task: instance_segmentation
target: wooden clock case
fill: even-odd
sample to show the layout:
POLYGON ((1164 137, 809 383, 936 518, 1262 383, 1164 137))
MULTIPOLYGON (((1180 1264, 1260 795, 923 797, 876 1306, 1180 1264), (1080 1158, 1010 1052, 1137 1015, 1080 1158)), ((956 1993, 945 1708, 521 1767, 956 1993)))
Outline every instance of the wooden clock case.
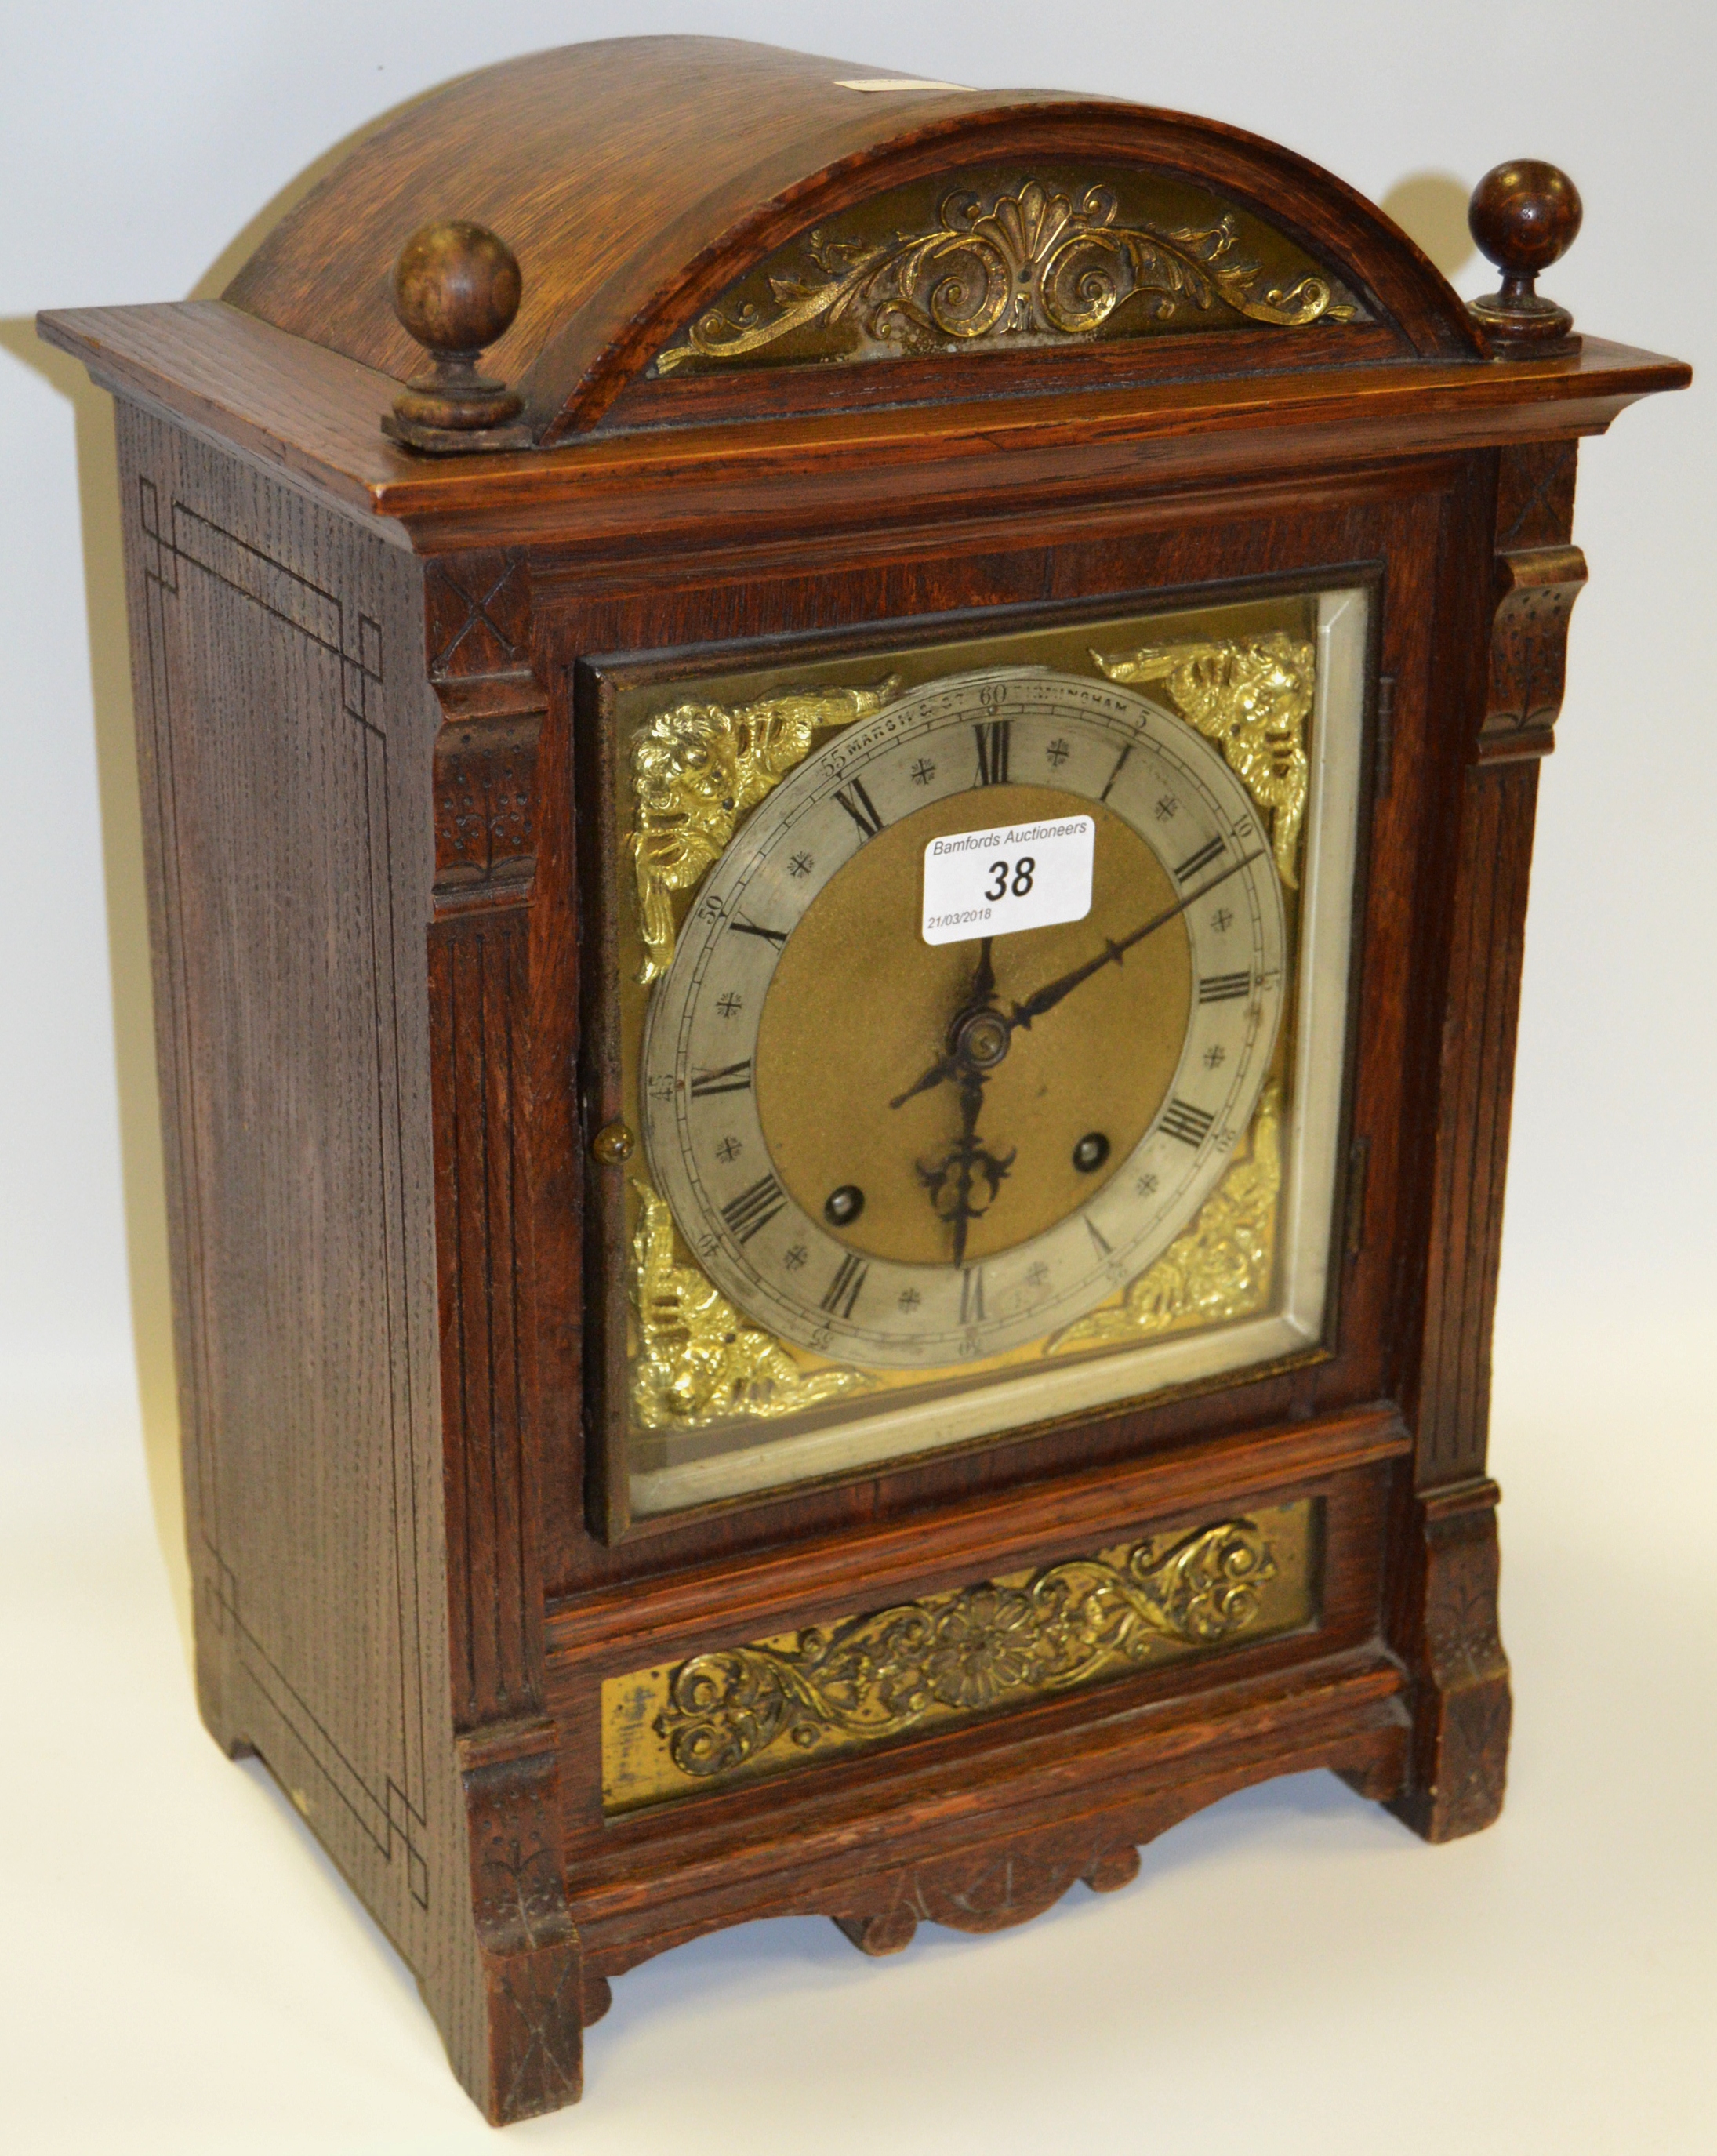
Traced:
POLYGON ((626 1968, 705 1930, 774 1913, 827 1912, 867 1952, 903 1946, 921 1919, 984 1932, 1042 1911, 1072 1883, 1124 1885, 1142 1840, 1263 1776, 1328 1766, 1435 1841, 1483 1827, 1500 1807, 1511 1707, 1497 1616, 1496 1487, 1484 1474, 1489 1354, 1524 911, 1540 760, 1552 747, 1569 612, 1586 572, 1570 536, 1576 447, 1636 398, 1688 380, 1680 364, 1596 341, 1489 334, 1387 218, 1304 160, 1220 125, 1091 97, 852 88, 865 68, 719 40, 661 38, 568 49, 468 77, 386 126, 281 224, 217 303, 82 311, 43 321, 117 397, 202 1712, 224 1749, 260 1753, 415 1970, 460 2076, 496 2122, 575 2098, 583 2032, 626 1968), (626 1106, 582 1047, 604 979, 589 803, 614 753, 598 694, 604 664, 646 654, 820 654, 1176 600, 1325 588, 1363 585, 1374 598, 1336 1287, 1323 1350, 1293 1364, 697 1512, 629 1519, 614 1404, 588 1364, 587 1314, 614 1281, 590 1194, 625 1171, 590 1147, 626 1106), (962 1719, 746 1784, 604 1815, 602 1681, 1263 1507, 1308 1498, 1321 1519, 1319 1608, 1299 1631, 962 1719), (662 371, 651 362, 769 255, 892 188, 1042 167, 1203 190, 1311 259, 1360 302, 1349 320, 1258 322, 832 363, 662 371), (522 401, 478 454, 434 456, 387 439, 382 424, 423 357, 393 315, 388 272, 413 230, 443 216, 481 220, 517 251, 523 304, 484 362, 522 401))

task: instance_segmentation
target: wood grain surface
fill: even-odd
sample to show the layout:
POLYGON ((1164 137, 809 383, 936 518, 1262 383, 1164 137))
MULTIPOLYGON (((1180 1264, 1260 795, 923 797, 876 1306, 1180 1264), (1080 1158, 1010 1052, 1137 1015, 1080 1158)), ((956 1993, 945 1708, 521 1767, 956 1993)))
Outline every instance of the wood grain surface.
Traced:
POLYGON ((1031 1917, 1077 1880, 1123 1886, 1139 1844, 1219 1795, 1271 1774, 1329 1766, 1437 1840, 1486 1825, 1501 1802, 1510 1705, 1496 1610, 1495 1487, 1484 1475, 1489 1358, 1533 808, 1583 565, 1570 538, 1576 443, 1686 369, 1594 340, 1565 359, 1492 362, 1439 279, 1381 216, 1303 160, 1215 126, 1092 100, 922 94, 906 109, 830 88, 860 66, 671 38, 536 58, 460 84, 393 123, 285 223, 220 305, 81 311, 44 326, 117 391, 203 1713, 226 1749, 260 1753, 416 1971, 459 2074, 491 2120, 527 2117, 577 2096, 583 2032, 627 1967, 719 1925, 819 1911, 868 1953, 897 1949, 924 1921, 981 1932, 1031 1917), (771 665, 1134 608, 1344 584, 1373 598, 1335 1293, 1322 1348, 1288 1366, 700 1511, 629 1522, 614 1335, 625 1252, 619 1172, 589 1159, 593 1132, 625 1111, 608 1043, 616 742, 604 684, 663 656, 771 665), (1309 345, 1308 364, 1239 376, 1188 342, 1180 377, 1028 361, 976 392, 969 367, 918 368, 902 404, 699 394, 676 411, 627 380, 704 292, 823 208, 912 173, 1040 144, 1150 160, 1257 202, 1360 283, 1400 346, 1309 345), (604 1818, 599 1703, 602 1678, 1299 1497, 1324 1523, 1314 1625, 729 1787, 604 1818), (544 428, 614 422, 547 451, 434 464, 378 434, 404 359, 379 286, 399 227, 446 213, 495 223, 525 264, 526 305, 503 346, 544 428))
POLYGON ((844 83, 878 75, 875 68, 723 38, 658 38, 605 41, 531 55, 468 76, 411 106, 355 151, 270 234, 222 295, 232 305, 395 377, 418 372, 420 355, 394 316, 387 281, 397 254, 416 228, 437 218, 465 218, 495 230, 520 260, 525 293, 517 318, 484 362, 525 395, 527 416, 545 441, 589 425, 677 330, 776 244, 870 194, 924 175, 1054 156, 1203 173, 1223 197, 1256 210, 1334 269, 1398 331, 1397 352, 1481 357, 1483 341, 1447 283, 1414 245, 1360 197, 1329 175, 1239 130, 1103 99, 1037 90, 855 92, 844 83))

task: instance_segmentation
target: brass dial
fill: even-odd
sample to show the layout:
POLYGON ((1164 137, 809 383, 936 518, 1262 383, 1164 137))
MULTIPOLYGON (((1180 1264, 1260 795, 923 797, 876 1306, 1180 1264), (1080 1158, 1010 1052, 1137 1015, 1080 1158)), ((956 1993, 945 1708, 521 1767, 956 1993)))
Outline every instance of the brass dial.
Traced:
POLYGON ((1247 1123, 1268 1067, 1283 1000, 1284 922, 1277 876, 1251 800, 1213 749, 1180 718, 1124 689, 1036 669, 994 669, 934 682, 828 742, 753 811, 705 881, 651 1007, 644 1047, 642 1111, 652 1175, 702 1266, 743 1312, 779 1337, 861 1366, 935 1368, 1011 1348, 1077 1318, 1149 1265, 1199 1208, 1247 1123), (929 840, 1077 817, 1094 824, 1090 912, 1046 927, 933 944, 922 933, 923 865, 929 840))

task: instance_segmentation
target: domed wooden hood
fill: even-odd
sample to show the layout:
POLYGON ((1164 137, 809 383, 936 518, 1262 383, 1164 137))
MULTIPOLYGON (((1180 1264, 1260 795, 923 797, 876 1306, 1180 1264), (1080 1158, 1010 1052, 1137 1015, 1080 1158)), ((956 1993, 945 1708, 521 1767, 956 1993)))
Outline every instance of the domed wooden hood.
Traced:
POLYGON ((482 364, 521 393, 530 438, 545 446, 600 421, 658 424, 756 408, 933 398, 1137 377, 1410 358, 1483 359, 1483 343, 1448 284, 1387 218, 1330 175, 1282 148, 1216 123, 1099 97, 973 89, 886 77, 873 67, 730 40, 676 37, 614 40, 541 53, 485 69, 419 100, 357 148, 269 237, 224 295, 229 305, 400 379, 421 372, 424 356, 395 318, 389 276, 404 242, 426 223, 460 218, 491 228, 513 250, 523 275, 518 315, 482 364))

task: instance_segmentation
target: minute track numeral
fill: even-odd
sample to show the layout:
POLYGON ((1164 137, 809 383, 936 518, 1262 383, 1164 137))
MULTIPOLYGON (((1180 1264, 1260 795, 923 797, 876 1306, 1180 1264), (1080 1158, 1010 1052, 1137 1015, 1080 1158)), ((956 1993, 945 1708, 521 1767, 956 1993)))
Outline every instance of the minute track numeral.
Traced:
POLYGON ((1227 842, 1220 834, 1176 866, 1174 872, 1177 882, 1185 885, 1195 880, 1225 851, 1227 842))
POLYGON ((748 1059, 718 1069, 693 1072, 688 1088, 690 1096, 696 1098, 751 1090, 753 1062, 748 1059))
POLYGON ((841 1262, 819 1306, 825 1312, 846 1318, 851 1317, 869 1270, 868 1263, 850 1254, 841 1262))
POLYGON ((976 745, 979 785, 986 786, 1009 783, 1010 756, 1011 721, 998 720, 974 725, 973 731, 976 745))
POLYGON ((1161 1127, 1168 1134, 1194 1147, 1202 1144, 1215 1121, 1214 1114, 1187 1103, 1175 1096, 1161 1118, 1161 1127))
POLYGON ((774 1174, 762 1178, 722 1209, 723 1219, 737 1240, 743 1245, 784 1209, 786 1203, 785 1194, 774 1174))
POLYGON ((847 786, 836 790, 834 798, 852 819, 864 841, 874 837, 882 830, 885 821, 861 780, 855 776, 847 786))
POLYGON ((1243 998, 1250 992, 1252 977, 1248 970, 1200 978, 1197 1000, 1201 1004, 1215 1004, 1243 998))

